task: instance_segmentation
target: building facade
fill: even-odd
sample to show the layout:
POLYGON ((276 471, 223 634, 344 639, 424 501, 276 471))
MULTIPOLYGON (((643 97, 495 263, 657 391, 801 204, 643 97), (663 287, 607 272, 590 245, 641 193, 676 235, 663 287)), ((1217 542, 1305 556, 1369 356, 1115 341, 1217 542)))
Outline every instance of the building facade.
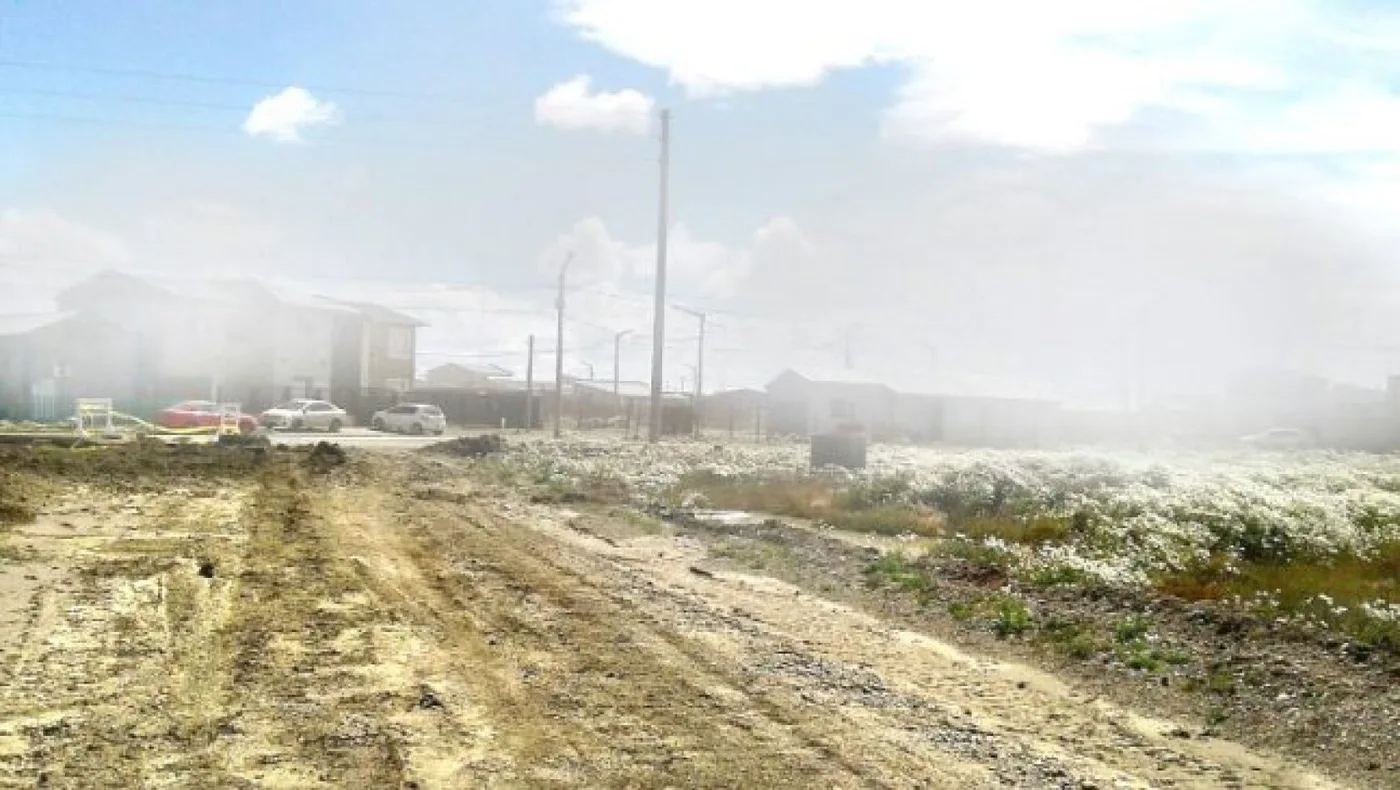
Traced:
POLYGON ((0 336, 0 386, 13 412, 34 413, 34 403, 25 404, 25 389, 53 390, 57 401, 79 397, 111 397, 126 411, 143 415, 178 400, 203 399, 241 403, 245 409, 258 409, 295 397, 333 398, 337 387, 411 389, 419 321, 373 305, 355 304, 297 294, 251 280, 207 281, 162 281, 107 271, 66 289, 55 298, 60 312, 30 327, 10 320, 15 330, 0 336), (55 360, 60 361, 53 382, 38 376, 55 360))

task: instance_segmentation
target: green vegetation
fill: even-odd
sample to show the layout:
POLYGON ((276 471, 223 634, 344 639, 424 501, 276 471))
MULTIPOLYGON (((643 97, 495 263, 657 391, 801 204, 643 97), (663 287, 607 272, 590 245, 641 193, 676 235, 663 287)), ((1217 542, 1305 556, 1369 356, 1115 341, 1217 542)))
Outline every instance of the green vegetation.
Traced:
POLYGON ((936 596, 937 586, 929 568, 923 562, 911 561, 899 552, 892 552, 883 556, 864 569, 867 586, 874 587, 889 585, 901 590, 915 594, 921 605, 929 605, 936 596))
POLYGON ((1037 642, 1046 646, 1071 658, 1082 661, 1090 659, 1105 649, 1102 641, 1095 636, 1090 627, 1082 621, 1051 617, 1040 626, 1036 636, 1037 642))
POLYGON ((1001 599, 998 604, 996 617, 993 623, 993 629, 998 636, 1003 638, 1021 635, 1030 629, 1032 624, 1031 614, 1023 602, 1008 596, 1001 599))
POLYGON ((950 539, 940 543, 931 550, 932 555, 939 557, 961 559, 980 569, 1007 574, 1013 569, 1017 557, 1008 550, 1000 547, 959 539, 950 539))
POLYGON ((1037 567, 1031 571, 1028 580, 1031 584, 1040 587, 1049 587, 1066 586, 1084 588, 1090 588, 1099 586, 1096 579, 1081 569, 1062 565, 1047 565, 1037 567))
POLYGON ((1232 600, 1257 601, 1261 614, 1268 616, 1307 616, 1348 634, 1366 647, 1400 653, 1400 623, 1369 617, 1363 607, 1373 601, 1400 601, 1400 542, 1390 542, 1364 558, 1350 553, 1335 557, 1303 557, 1292 560, 1236 561, 1217 555, 1193 567, 1154 579, 1158 591, 1191 601, 1232 600))
POLYGON ((1130 618, 1119 623, 1115 627, 1115 640, 1121 644, 1137 642, 1145 638, 1150 629, 1150 622, 1141 618, 1130 618))

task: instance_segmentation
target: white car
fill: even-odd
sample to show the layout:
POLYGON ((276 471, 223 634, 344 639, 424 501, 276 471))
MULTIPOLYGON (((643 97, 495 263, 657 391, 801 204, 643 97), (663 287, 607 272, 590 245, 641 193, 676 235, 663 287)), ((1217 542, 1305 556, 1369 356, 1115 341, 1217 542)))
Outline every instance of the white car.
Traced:
POLYGON ((347 413, 342 409, 326 401, 305 399, 295 399, 262 412, 259 422, 265 427, 271 429, 284 429, 293 431, 316 430, 324 430, 332 433, 339 432, 348 421, 347 413))
POLYGON ((426 434, 441 435, 447 429, 446 417, 438 406, 425 404, 401 404, 378 412, 373 415, 371 426, 374 430, 397 432, 418 435, 426 434))

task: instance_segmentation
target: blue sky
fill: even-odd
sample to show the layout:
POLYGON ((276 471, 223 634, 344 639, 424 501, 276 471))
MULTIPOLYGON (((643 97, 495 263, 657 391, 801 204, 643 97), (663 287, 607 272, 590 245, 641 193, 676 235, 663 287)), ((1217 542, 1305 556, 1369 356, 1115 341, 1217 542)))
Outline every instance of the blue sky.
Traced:
MULTIPOLYGON (((359 290, 402 305, 438 304, 428 345, 462 355, 500 348, 549 323, 547 286, 566 251, 575 251, 580 345, 611 327, 644 329, 655 234, 656 110, 674 111, 672 278, 676 299, 724 312, 715 347, 736 349, 714 368, 738 385, 759 382, 787 360, 838 365, 832 343, 856 325, 863 367, 926 376, 963 374, 1044 391, 1121 391, 1125 356, 1149 355, 1161 390, 1203 388, 1245 362, 1262 360, 1370 382, 1389 371, 1383 356, 1338 352, 1345 345, 1394 343, 1393 218, 1400 205, 1400 9, 1389 3, 1235 0, 992 2, 729 0, 568 0, 213 2, 58 0, 0 7, 0 281, 12 306, 40 305, 56 286, 102 266, 194 276, 239 272, 297 281, 317 290, 359 290), (909 362, 919 344, 937 344, 941 371, 909 362)), ((638 343, 626 366, 642 371, 647 350, 638 343)))

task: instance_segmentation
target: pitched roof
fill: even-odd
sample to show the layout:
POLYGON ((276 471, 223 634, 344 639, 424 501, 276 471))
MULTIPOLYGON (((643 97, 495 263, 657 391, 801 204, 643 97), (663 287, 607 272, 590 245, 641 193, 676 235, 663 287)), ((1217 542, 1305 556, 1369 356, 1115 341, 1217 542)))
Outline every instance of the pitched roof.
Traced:
POLYGON ((0 314, 0 336, 15 336, 27 334, 36 330, 57 324, 74 316, 72 312, 50 312, 48 313, 13 314, 6 315, 0 314))
POLYGON ((80 293, 92 289, 104 292, 114 288, 144 288, 153 296, 165 294, 182 299, 221 303, 236 303, 252 300, 278 303, 287 306, 348 314, 359 314, 378 322, 422 327, 427 324, 417 319, 373 303, 338 300, 312 294, 281 283, 273 283, 246 277, 214 278, 133 275, 115 270, 105 270, 70 287, 61 294, 80 293))
MULTIPOLYGON (((616 395, 626 398, 649 398, 651 393, 650 383, 633 381, 619 381, 616 395)), ((610 395, 614 394, 612 381, 576 381, 576 386, 580 389, 610 395)))
POLYGON ((477 364, 469 363, 447 362, 430 369, 427 375, 431 375, 436 372, 448 370, 453 371, 459 371, 489 378, 509 378, 514 375, 512 371, 491 363, 477 364))
POLYGON ((318 297, 323 301, 333 305, 351 308, 361 313, 373 321, 381 323, 422 327, 429 326, 426 322, 419 319, 383 306, 372 303, 334 299, 327 297, 318 297))
POLYGON ((886 388, 901 395, 990 398, 1029 400, 1051 400, 1044 393, 1016 383, 964 371, 944 370, 921 375, 902 374, 883 379, 858 371, 839 369, 789 368, 784 373, 790 373, 813 383, 886 388))
POLYGON ((789 367, 778 378, 789 373, 813 383, 888 387, 889 385, 870 376, 849 369, 825 368, 789 367))

